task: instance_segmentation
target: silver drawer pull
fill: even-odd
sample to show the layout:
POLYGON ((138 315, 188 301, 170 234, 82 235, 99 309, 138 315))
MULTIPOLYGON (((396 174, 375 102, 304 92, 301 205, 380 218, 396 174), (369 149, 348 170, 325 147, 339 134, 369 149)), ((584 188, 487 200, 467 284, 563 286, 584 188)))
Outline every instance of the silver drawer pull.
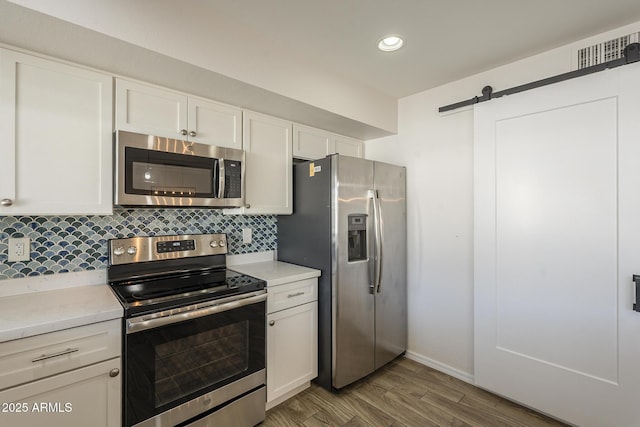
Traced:
POLYGON ((303 295, 306 293, 304 292, 296 292, 298 293, 290 294, 289 293, 288 298, 292 298, 303 295))
POLYGON ((57 357, 73 353, 79 351, 79 348, 67 348, 67 349, 56 353, 48 354, 50 355, 43 354, 40 356, 32 360, 33 363, 48 359, 57 357))

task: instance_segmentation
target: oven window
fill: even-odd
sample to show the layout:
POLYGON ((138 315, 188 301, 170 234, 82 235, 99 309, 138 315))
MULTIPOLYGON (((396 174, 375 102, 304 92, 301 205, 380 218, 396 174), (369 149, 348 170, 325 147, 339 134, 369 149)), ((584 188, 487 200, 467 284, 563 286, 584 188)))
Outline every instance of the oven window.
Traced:
POLYGON ((180 154, 126 147, 125 152, 125 190, 127 194, 134 194, 167 197, 215 197, 217 190, 217 159, 196 156, 185 154, 180 154))
POLYGON ((206 387, 213 383, 218 383, 249 370, 249 321, 227 325, 213 330, 204 331, 190 336, 175 339, 155 347, 155 406, 158 407, 182 398, 206 387))
POLYGON ((213 171, 210 169, 201 169, 137 162, 132 162, 132 188, 139 191, 142 190, 145 194, 158 195, 165 195, 173 197, 193 197, 197 194, 213 194, 213 171))

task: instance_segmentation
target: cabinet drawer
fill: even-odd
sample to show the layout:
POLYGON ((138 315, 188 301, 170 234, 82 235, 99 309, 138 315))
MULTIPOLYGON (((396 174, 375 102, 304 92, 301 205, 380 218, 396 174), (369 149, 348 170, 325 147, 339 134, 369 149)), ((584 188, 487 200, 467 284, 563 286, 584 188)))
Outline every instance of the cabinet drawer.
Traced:
POLYGON ((116 357, 121 357, 121 323, 120 319, 97 323, 36 336, 0 343, 0 390, 98 362, 116 357))
POLYGON ((268 288, 267 308, 267 312, 271 313, 313 301, 317 300, 317 278, 313 278, 271 287, 268 288))

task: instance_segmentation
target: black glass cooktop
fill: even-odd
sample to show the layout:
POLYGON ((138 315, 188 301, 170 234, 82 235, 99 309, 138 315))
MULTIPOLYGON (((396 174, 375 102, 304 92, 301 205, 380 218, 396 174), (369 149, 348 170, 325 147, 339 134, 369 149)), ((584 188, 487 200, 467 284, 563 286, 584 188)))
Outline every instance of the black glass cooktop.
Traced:
POLYGON ((223 268, 216 269, 174 273, 156 277, 139 278, 110 283, 111 287, 125 309, 125 317, 160 311, 229 296, 237 295, 264 289, 265 281, 223 268))

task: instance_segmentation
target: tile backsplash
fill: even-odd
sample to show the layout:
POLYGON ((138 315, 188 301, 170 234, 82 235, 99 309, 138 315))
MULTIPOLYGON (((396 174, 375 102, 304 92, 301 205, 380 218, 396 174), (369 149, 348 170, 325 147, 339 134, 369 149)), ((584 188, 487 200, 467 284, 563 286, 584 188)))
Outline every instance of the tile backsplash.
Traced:
POLYGON ((143 236, 181 234, 227 233, 229 254, 235 255, 256 252, 275 250, 277 243, 277 216, 259 216, 223 215, 221 211, 210 209, 114 209, 114 214, 107 216, 16 216, 0 217, 0 280, 75 271, 106 269, 108 260, 107 249, 107 239, 143 236), (8 262, 8 237, 29 237, 31 241, 30 250, 32 260, 25 262, 8 262), (242 228, 252 228, 252 243, 242 244, 242 228))

